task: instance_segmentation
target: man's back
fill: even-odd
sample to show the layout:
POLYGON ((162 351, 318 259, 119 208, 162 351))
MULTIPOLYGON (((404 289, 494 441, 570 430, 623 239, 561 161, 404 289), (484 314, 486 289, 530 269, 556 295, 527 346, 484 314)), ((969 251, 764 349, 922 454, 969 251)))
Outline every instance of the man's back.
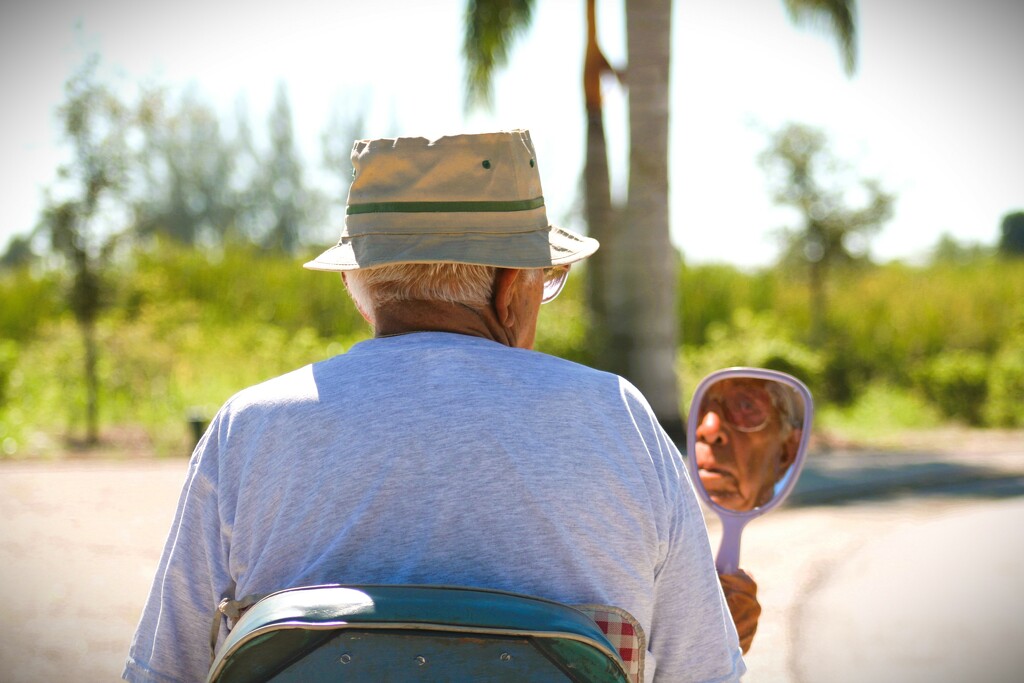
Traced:
POLYGON ((403 582, 461 584, 533 594, 560 602, 608 603, 631 612, 647 631, 650 654, 645 671, 671 681, 735 680, 743 671, 736 635, 713 565, 703 521, 678 454, 639 393, 619 378, 532 352, 540 306, 558 296, 571 266, 597 251, 597 241, 549 223, 530 132, 515 130, 474 135, 357 140, 352 147, 353 173, 340 240, 304 267, 340 274, 355 305, 374 330, 374 339, 355 346, 349 353, 244 391, 226 404, 197 448, 124 676, 132 681, 201 680, 209 663, 206 641, 210 615, 218 601, 312 583, 403 582))
POLYGON ((668 680, 700 680, 727 676, 739 664, 739 653, 726 650, 734 638, 707 547, 706 533, 681 461, 638 393, 620 378, 549 356, 463 335, 427 332, 368 340, 345 354, 241 392, 219 414, 193 462, 194 474, 182 497, 186 508, 157 578, 166 594, 181 592, 188 607, 162 613, 151 603, 143 619, 163 618, 155 637, 196 638, 190 625, 200 611, 207 618, 220 597, 240 597, 294 586, 327 583, 406 583, 480 586, 536 595, 571 604, 596 603, 615 605, 635 615, 647 631, 659 671, 668 680), (173 542, 175 538, 210 538, 201 549, 173 542), (207 576, 196 590, 196 575, 207 576))
POLYGON ((222 507, 233 510, 234 554, 245 558, 241 594, 277 589, 283 566, 304 568, 293 579, 304 584, 324 581, 461 584, 522 591, 568 602, 613 602, 616 597, 650 590, 668 538, 676 491, 667 489, 669 480, 679 481, 683 465, 661 450, 653 425, 631 424, 646 417, 639 403, 631 415, 621 395, 618 378, 548 356, 462 335, 426 333, 366 341, 346 354, 263 387, 278 399, 268 404, 244 394, 232 403, 233 422, 227 434, 228 451, 219 454, 220 469, 242 485, 222 487, 222 507), (269 515, 279 522, 260 534, 269 515), (270 431, 282 435, 276 449, 270 431))

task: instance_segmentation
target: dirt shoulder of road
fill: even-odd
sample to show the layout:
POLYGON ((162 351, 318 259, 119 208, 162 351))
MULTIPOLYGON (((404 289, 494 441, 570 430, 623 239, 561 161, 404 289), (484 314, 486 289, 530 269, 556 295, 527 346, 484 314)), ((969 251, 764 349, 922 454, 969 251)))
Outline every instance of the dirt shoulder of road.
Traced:
MULTIPOLYGON (((871 439, 851 440, 824 430, 816 431, 811 440, 810 451, 813 456, 827 456, 835 454, 853 454, 866 451, 925 453, 954 456, 1024 454, 1024 429, 978 429, 959 426, 948 426, 924 430, 910 430, 881 434, 871 439)), ((0 454, 0 463, 25 462, 157 460, 187 459, 191 454, 192 443, 184 438, 173 444, 155 444, 141 428, 112 427, 102 431, 99 444, 88 446, 77 439, 44 434, 35 435, 27 446, 6 457, 0 454)))
POLYGON ((852 441, 827 433, 812 436, 811 452, 824 455, 835 452, 852 453, 864 450, 917 453, 923 452, 953 455, 987 455, 1016 453, 1024 455, 1024 429, 980 429, 957 426, 948 426, 925 430, 909 430, 884 434, 868 440, 852 441))

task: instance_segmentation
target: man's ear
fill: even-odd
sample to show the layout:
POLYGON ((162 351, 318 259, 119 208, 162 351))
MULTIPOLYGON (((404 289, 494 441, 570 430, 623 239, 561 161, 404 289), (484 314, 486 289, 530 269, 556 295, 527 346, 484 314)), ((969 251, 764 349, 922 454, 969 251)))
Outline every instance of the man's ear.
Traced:
POLYGON ((498 322, 505 328, 511 327, 516 321, 512 303, 517 293, 518 280, 520 273, 519 269, 498 268, 496 276, 494 288, 493 305, 498 322))
POLYGON ((782 445, 782 454, 780 460, 780 478, 795 461, 802 436, 802 429, 793 428, 790 432, 787 438, 782 445))

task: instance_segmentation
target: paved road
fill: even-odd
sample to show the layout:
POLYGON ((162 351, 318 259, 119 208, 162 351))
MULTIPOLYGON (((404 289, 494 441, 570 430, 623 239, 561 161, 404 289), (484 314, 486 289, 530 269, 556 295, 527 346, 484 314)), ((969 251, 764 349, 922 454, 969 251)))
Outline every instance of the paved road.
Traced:
POLYGON ((6 683, 35 683, 45 681, 78 681, 88 683, 118 680, 130 640, 149 589, 184 476, 185 461, 110 463, 0 464, 0 634, 0 678, 6 683))
POLYGON ((1024 527, 1024 498, 973 497, 962 490, 952 495, 907 496, 832 506, 788 508, 751 523, 745 534, 742 564, 759 582, 763 613, 760 629, 747 659, 749 681, 756 683, 912 682, 916 681, 989 683, 1019 681, 1024 668, 1024 550, 1020 529, 1024 527))
POLYGON ((1007 501, 946 506, 913 505, 875 534, 862 536, 855 545, 810 577, 802 600, 796 605, 794 640, 803 643, 794 663, 794 681, 843 683, 940 682, 1007 683, 1024 680, 1024 497, 1007 501))
MULTIPOLYGON (((1022 676, 1001 677, 1000 669, 1022 670, 1020 633, 1024 616, 1024 549, 1019 530, 1024 519, 1024 444, 1014 439, 990 449, 979 448, 959 454, 860 452, 839 452, 810 459, 789 505, 751 523, 745 532, 742 565, 759 580, 763 614, 758 634, 748 658, 748 681, 802 683, 860 681, 1018 681, 1022 676), (972 676, 958 676, 965 664, 985 661, 972 676)), ((708 516, 713 542, 717 544, 717 524, 708 516)))
MULTIPOLYGON (((909 656, 911 674, 917 660, 928 661, 967 642, 976 643, 958 661, 997 651, 1014 637, 1008 656, 1024 651, 1019 625, 1006 614, 1020 615, 1023 576, 1019 542, 1001 545, 997 523, 1021 529, 1024 491, 1008 468, 1002 475, 976 479, 982 491, 948 489, 938 495, 862 499, 865 493, 837 495, 809 494, 816 475, 809 471, 803 505, 790 506, 752 523, 745 534, 742 563, 760 581, 764 616, 748 662, 748 682, 886 681, 876 676, 840 678, 836 671, 849 671, 874 656, 880 672, 897 656, 909 656), (958 618, 941 638, 919 637, 920 621, 946 625, 947 614, 958 618), (989 563, 971 562, 971 556, 984 556, 989 563), (956 589, 968 585, 981 587, 973 592, 956 589), (961 640, 965 631, 975 640, 961 640)), ((99 682, 116 680, 151 580, 184 475, 185 461, 0 463, 0 677, 6 683, 64 680, 99 682)), ((851 458, 840 469, 886 474, 876 460, 858 466, 851 458)), ((913 487, 906 479, 889 485, 890 494, 913 487)), ((928 680, 998 681, 974 676, 953 680, 934 676, 928 680)), ((1019 659, 1001 660, 1020 671, 1019 659)), ((857 477, 840 477, 852 487, 857 477)))

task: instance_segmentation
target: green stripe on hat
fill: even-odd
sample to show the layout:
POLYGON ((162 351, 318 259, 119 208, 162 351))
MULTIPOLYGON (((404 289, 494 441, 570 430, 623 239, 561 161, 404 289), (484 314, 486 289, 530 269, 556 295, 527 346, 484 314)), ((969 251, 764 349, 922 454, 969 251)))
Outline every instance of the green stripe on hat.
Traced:
POLYGON ((544 206, 544 197, 540 196, 532 199, 509 201, 459 201, 455 202, 445 201, 401 202, 379 202, 348 205, 346 212, 349 215, 372 213, 454 213, 467 212, 478 213, 526 211, 536 209, 544 206))

